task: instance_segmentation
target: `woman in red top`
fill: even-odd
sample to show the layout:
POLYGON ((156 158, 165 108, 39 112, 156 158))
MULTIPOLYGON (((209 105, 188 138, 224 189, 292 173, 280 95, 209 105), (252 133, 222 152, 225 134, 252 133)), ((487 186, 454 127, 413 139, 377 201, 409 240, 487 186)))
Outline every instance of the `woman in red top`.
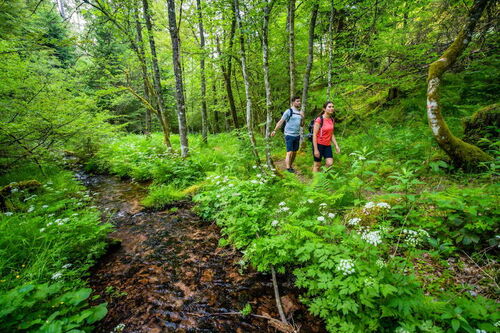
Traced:
POLYGON ((313 153, 314 157, 313 172, 318 172, 321 166, 322 158, 325 158, 326 167, 330 167, 333 163, 333 156, 331 142, 335 143, 336 153, 340 153, 340 149, 336 141, 334 134, 334 114, 335 110, 332 102, 326 102, 323 107, 323 111, 322 112, 315 121, 313 133, 313 153))

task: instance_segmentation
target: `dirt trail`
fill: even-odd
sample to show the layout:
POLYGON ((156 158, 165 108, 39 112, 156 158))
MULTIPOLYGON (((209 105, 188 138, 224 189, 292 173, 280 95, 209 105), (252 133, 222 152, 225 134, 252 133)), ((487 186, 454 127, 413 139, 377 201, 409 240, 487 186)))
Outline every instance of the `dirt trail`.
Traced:
MULTIPOLYGON (((93 192, 96 203, 102 209, 104 218, 116 226, 116 230, 111 237, 121 240, 121 246, 117 246, 101 259, 91 272, 90 283, 95 292, 108 302, 108 316, 98 324, 97 332, 121 331, 115 327, 123 327, 122 332, 276 332, 272 322, 252 315, 244 317, 235 313, 241 310, 247 303, 251 305, 253 314, 278 318, 270 276, 261 274, 249 269, 242 270, 240 265, 241 255, 232 249, 218 247, 219 231, 218 226, 202 221, 191 209, 191 202, 181 202, 167 210, 156 212, 144 210, 139 203, 146 190, 139 185, 107 176, 90 176, 80 175, 80 179, 93 192), (105 218, 111 212, 112 218, 105 218)), ((297 299, 297 290, 288 282, 281 281, 282 298, 287 314, 297 326, 301 326, 301 332, 324 332, 322 320, 310 316, 297 299)))

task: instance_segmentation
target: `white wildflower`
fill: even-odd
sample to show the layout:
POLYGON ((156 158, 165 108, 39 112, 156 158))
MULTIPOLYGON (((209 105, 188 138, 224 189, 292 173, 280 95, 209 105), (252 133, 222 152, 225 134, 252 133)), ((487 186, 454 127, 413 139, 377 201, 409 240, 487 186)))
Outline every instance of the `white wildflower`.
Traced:
POLYGON ((376 265, 380 268, 384 268, 387 264, 383 261, 385 260, 379 259, 376 261, 376 265))
POLYGON ((356 218, 352 218, 346 223, 349 225, 354 226, 358 225, 361 220, 360 218, 354 217, 356 218))
POLYGON ((343 275, 349 275, 354 273, 355 272, 354 263, 352 259, 342 259, 339 262, 338 266, 337 264, 337 270, 341 271, 343 275))
POLYGON ((124 328, 125 328, 125 324, 123 323, 118 324, 115 328, 114 328, 112 332, 114 333, 117 332, 115 333, 123 332, 124 328))
POLYGON ((253 184, 255 184, 260 183, 256 180, 251 180, 250 182, 253 184))
POLYGON ((73 265, 69 263, 62 266, 63 269, 67 269, 71 267, 73 265))
POLYGON ((260 173, 256 175, 259 179, 260 178, 262 177, 262 173, 261 175, 260 173))
POLYGON ((11 216, 15 213, 11 212, 5 212, 4 215, 9 216, 11 216))
POLYGON ((30 213, 34 211, 35 207, 34 206, 30 206, 27 212, 30 213))
POLYGON ((57 272, 53 274, 51 278, 54 280, 56 280, 62 277, 62 273, 61 272, 57 272))
POLYGON ((314 201, 313 199, 308 199, 307 202, 311 204, 315 202, 314 201))
POLYGON ((410 333, 409 331, 402 327, 398 327, 395 331, 395 333, 410 333))
POLYGON ((284 206, 287 204, 285 202, 281 202, 280 201, 279 206, 284 206))
POLYGON ((325 218, 323 216, 319 216, 318 218, 317 216, 317 220, 321 222, 325 221, 325 218))
POLYGON ((11 191, 11 193, 15 193, 19 191, 19 189, 17 188, 12 188, 11 191))
POLYGON ((258 167, 255 165, 251 168, 256 169, 258 167))
POLYGON ((367 203, 366 203, 364 207, 367 209, 371 209, 371 208, 375 207, 375 203, 373 202, 369 202, 367 203))
POLYGON ((328 217, 331 218, 333 218, 337 215, 334 213, 328 213, 328 217))
POLYGON ((47 229, 46 228, 42 228, 38 231, 43 232, 47 229))
POLYGON ((379 202, 381 203, 377 203, 376 206, 382 208, 390 209, 391 207, 390 205, 384 202, 379 202))
POLYGON ((45 209, 49 207, 48 205, 43 205, 42 208, 45 209))
POLYGON ((277 220, 273 220, 271 223, 272 226, 275 227, 279 224, 279 221, 277 220))
POLYGON ((234 184, 231 183, 227 185, 230 187, 234 187, 234 184))
POLYGON ((284 206, 286 207, 282 207, 281 210, 285 212, 289 210, 291 208, 284 206))
POLYGON ((324 207, 328 205, 326 203, 322 203, 321 202, 320 207, 324 207))
POLYGON ((378 246, 382 241, 379 231, 373 231, 369 232, 363 232, 363 234, 361 236, 362 239, 371 244, 375 246, 378 246))
POLYGON ((476 329, 475 332, 478 333, 487 333, 487 331, 485 330, 480 329, 476 329))

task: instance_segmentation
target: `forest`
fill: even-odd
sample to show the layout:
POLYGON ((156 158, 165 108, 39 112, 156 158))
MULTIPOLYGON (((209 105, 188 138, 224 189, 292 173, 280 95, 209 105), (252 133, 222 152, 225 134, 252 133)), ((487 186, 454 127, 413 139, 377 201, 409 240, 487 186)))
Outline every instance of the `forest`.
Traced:
POLYGON ((0 332, 386 332, 487 333, 500 331, 499 291, 500 209, 500 105, 499 2, 491 0, 0 0, 0 332))

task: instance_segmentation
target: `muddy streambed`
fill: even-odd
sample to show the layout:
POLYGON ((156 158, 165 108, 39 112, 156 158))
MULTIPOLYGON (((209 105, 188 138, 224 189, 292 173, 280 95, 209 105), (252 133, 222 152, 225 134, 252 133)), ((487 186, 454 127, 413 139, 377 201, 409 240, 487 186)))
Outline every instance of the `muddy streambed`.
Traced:
MULTIPOLYGON (((201 220, 191 209, 193 204, 184 200, 162 211, 145 210, 140 204, 140 200, 146 193, 146 187, 111 176, 77 173, 77 178, 93 193, 94 201, 103 213, 103 221, 108 221, 116 227, 110 237, 121 240, 121 245, 113 246, 91 271, 90 285, 98 295, 108 303, 108 314, 98 325, 96 332, 284 332, 283 328, 277 329, 277 323, 264 317, 279 318, 274 298, 271 277, 240 266, 241 254, 228 247, 218 248, 219 229, 215 224, 201 220), (250 303, 254 315, 242 316, 237 313, 250 303)), ((323 325, 320 319, 312 317, 298 301, 298 291, 280 276, 280 289, 285 311, 292 324, 302 332, 324 332, 323 325)))

